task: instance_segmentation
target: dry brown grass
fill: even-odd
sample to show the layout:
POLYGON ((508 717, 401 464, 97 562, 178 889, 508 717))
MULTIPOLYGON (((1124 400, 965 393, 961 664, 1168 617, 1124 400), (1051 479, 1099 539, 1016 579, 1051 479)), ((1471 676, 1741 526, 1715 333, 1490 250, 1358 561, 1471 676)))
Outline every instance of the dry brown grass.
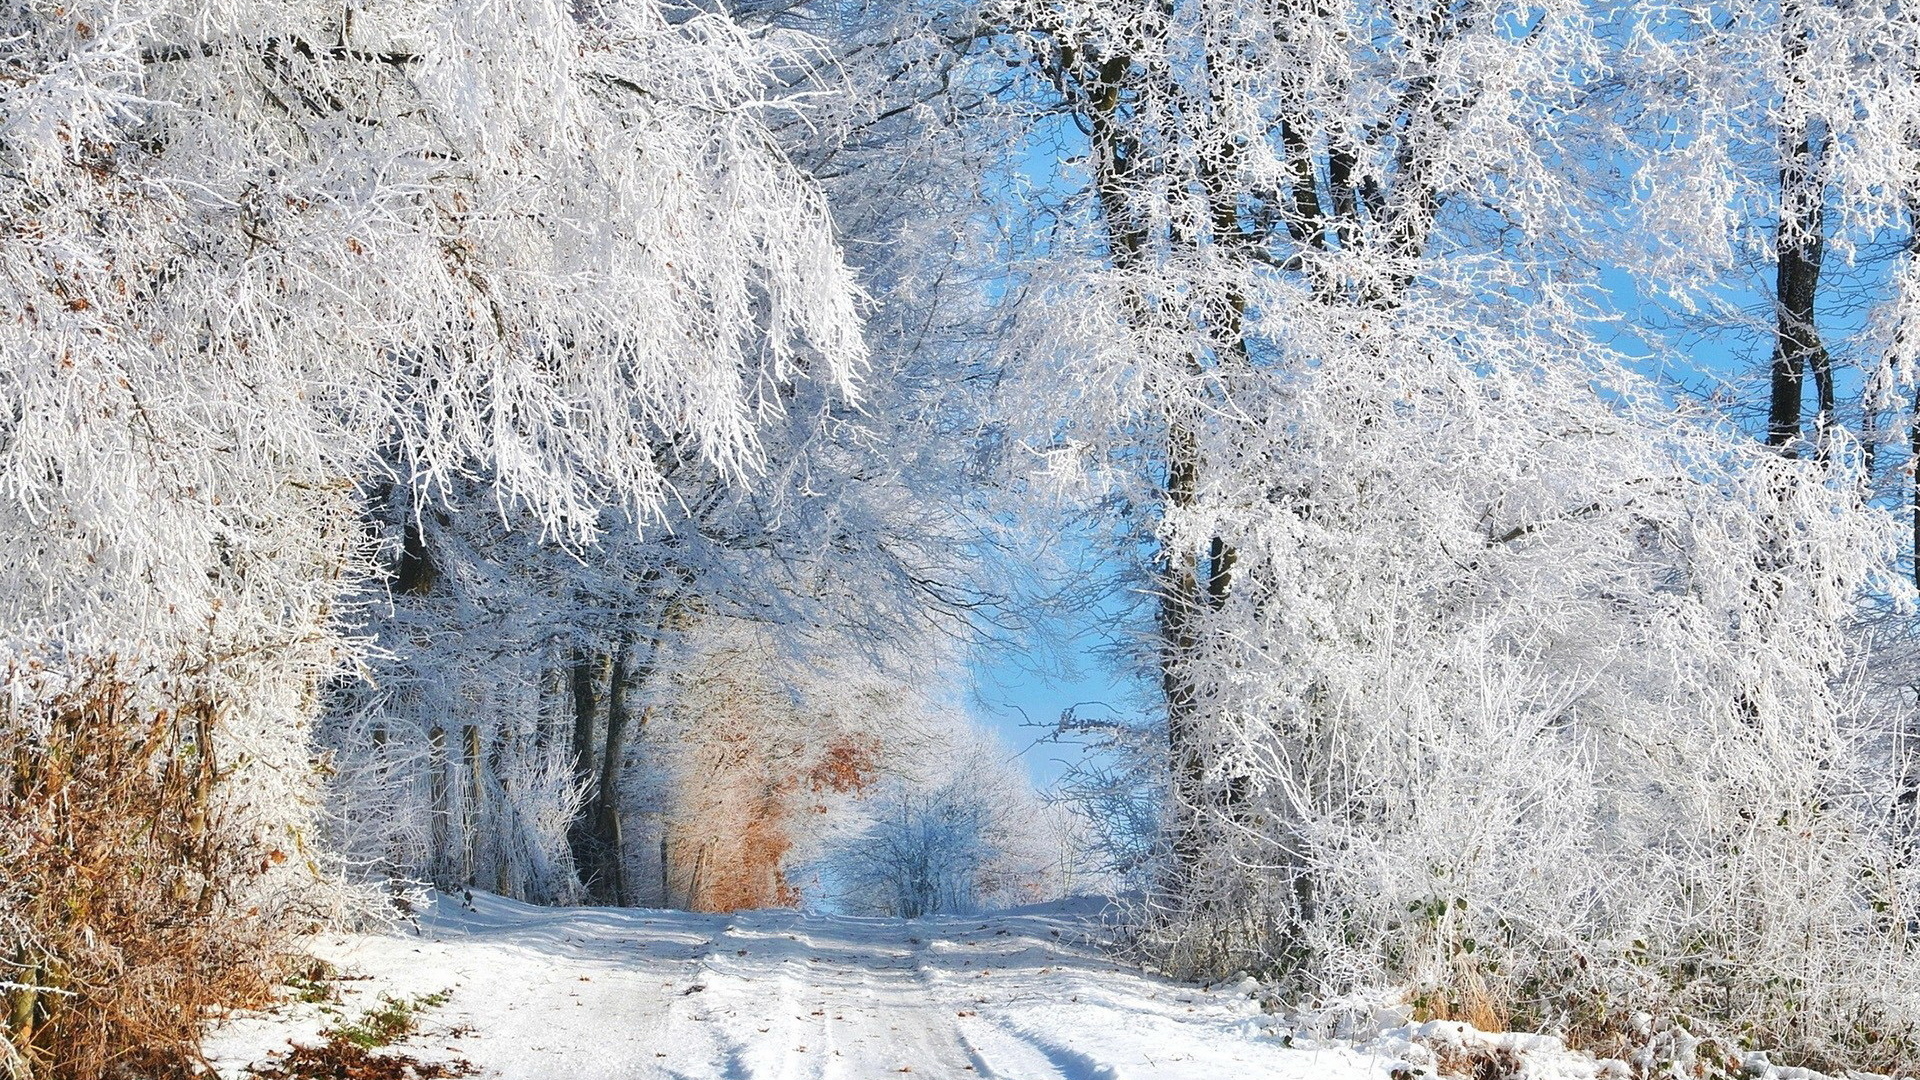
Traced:
POLYGON ((1443 1077, 1463 1078, 1467 1080, 1512 1080, 1523 1075, 1525 1069, 1518 1055, 1507 1047, 1442 1045, 1435 1048, 1436 1058, 1436 1072, 1443 1077))
POLYGON ((338 1039, 315 1046, 298 1046, 272 1063, 250 1069, 249 1074, 269 1080, 442 1080, 473 1075, 478 1070, 463 1058, 448 1062, 424 1062, 402 1053, 372 1051, 338 1039))
MULTIPOLYGON (((0 981, 12 983, 0 1021, 0 1071, 45 1080, 187 1076, 197 1061, 201 1021, 213 1008, 258 1002, 268 991, 270 962, 284 939, 241 899, 248 885, 286 856, 229 826, 217 791, 225 773, 214 752, 215 703, 175 699, 170 707, 143 705, 110 665, 100 665, 81 683, 55 694, 16 693, 0 718, 0 940, 0 981)), ((19 672, 8 671, 7 689, 25 688, 19 672)))
POLYGON ((1417 994, 1413 1002, 1415 1018, 1419 1020, 1447 1020, 1464 1022, 1482 1031, 1490 1032, 1508 1030, 1515 1018, 1509 1002, 1468 957, 1457 957, 1446 985, 1417 994))

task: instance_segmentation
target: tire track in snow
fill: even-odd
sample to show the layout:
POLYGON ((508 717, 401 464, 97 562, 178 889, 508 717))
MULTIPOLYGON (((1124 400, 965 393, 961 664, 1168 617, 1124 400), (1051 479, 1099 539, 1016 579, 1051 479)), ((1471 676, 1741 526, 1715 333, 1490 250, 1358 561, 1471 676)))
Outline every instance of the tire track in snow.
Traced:
MULTIPOLYGON (((471 910, 443 898, 415 936, 349 936, 316 943, 315 952, 370 979, 349 984, 357 1013, 383 992, 402 997, 453 989, 405 1051, 466 1058, 501 1080, 1138 1080, 1212 1080, 1241 1076, 1275 1080, 1385 1080, 1387 1062, 1344 1045, 1292 1050, 1263 1034, 1268 1022, 1246 997, 1177 985, 1113 964, 1086 935, 1089 912, 1035 912, 912 921, 813 916, 786 911, 721 916, 659 911, 539 908, 477 894, 471 910)), ((238 1021, 208 1044, 229 1080, 297 1032, 313 1033, 325 1022, 290 1005, 287 1015, 238 1021)))
MULTIPOLYGON (((757 913, 740 919, 729 936, 730 950, 715 949, 716 966, 728 974, 764 979, 774 967, 791 994, 778 1002, 778 1010, 804 1026, 805 1035, 791 1034, 791 1040, 817 1055, 818 1070, 793 1075, 869 1080, 886 1075, 967 1075, 969 1062, 952 1026, 929 1022, 939 1016, 915 978, 910 953, 889 938, 896 925, 880 920, 823 920, 787 913, 757 913)), ((782 1072, 764 1067, 748 1076, 781 1076, 782 1072)))
POLYGON ((955 1018, 955 1029, 977 1074, 995 1080, 1073 1080, 1098 1075, 1090 1071, 1094 1063, 1077 1060, 1064 1060, 1036 1043, 1006 1029, 994 1016, 994 999, 982 993, 1020 993, 1021 983, 1007 981, 1008 963, 1018 954, 1030 951, 1035 945, 1023 945, 1016 953, 1010 952, 996 939, 1013 936, 1005 928, 984 939, 978 935, 995 929, 991 921, 971 926, 946 920, 926 924, 927 937, 917 958, 916 975, 932 997, 945 997, 946 1012, 955 1018), (960 959, 960 968, 971 968, 976 958, 980 967, 965 980, 957 979, 948 956, 960 959), (991 987, 969 983, 986 984, 998 963, 1002 982, 991 987))

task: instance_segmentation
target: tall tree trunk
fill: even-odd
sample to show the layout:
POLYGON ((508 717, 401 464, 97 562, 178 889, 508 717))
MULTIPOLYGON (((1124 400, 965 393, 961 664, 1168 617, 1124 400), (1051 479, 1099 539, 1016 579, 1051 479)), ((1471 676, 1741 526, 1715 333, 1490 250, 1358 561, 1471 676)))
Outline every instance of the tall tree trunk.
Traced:
POLYGON ((597 675, 606 662, 605 655, 584 646, 573 649, 569 675, 573 704, 571 752, 574 779, 578 789, 589 793, 581 814, 569 824, 568 841, 576 872, 583 886, 588 886, 596 863, 591 813, 593 802, 592 792, 596 783, 595 751, 598 716, 597 675))
POLYGON ((453 885, 451 872, 450 829, 451 823, 449 765, 445 730, 437 726, 429 731, 429 767, 430 845, 437 863, 435 876, 442 884, 453 885))
POLYGON ((669 843, 665 828, 661 827, 658 843, 658 871, 659 901, 661 907, 671 907, 672 903, 669 870, 669 843))
MULTIPOLYGON (((516 891, 509 853, 511 849, 503 822, 497 819, 489 832, 491 842, 489 846, 494 866, 495 890, 497 895, 512 897, 524 896, 529 890, 516 891)), ((509 761, 513 754, 513 733, 503 726, 496 731, 496 738, 487 755, 488 769, 501 791, 500 806, 503 812, 512 804, 509 761)))
MULTIPOLYGON (((1195 811, 1205 800, 1205 756, 1200 739, 1197 696, 1189 669, 1197 643, 1193 627, 1204 597, 1225 599, 1231 556, 1223 542, 1216 541, 1207 557, 1163 546, 1156 556, 1161 682, 1167 713, 1168 750, 1174 791, 1171 833, 1176 891, 1183 888, 1202 850, 1200 827, 1195 811)), ((1086 92, 1084 105, 1091 139, 1095 190, 1114 266, 1120 270, 1142 271, 1149 257, 1150 229, 1132 206, 1133 186, 1142 182, 1142 142, 1128 131, 1129 111, 1135 104, 1127 90, 1143 81, 1131 56, 1120 54, 1093 58, 1085 64, 1068 48, 1059 59, 1062 78, 1083 78, 1086 92)), ((1199 441, 1183 396, 1187 388, 1168 387, 1163 395, 1165 477, 1159 494, 1164 508, 1180 510, 1194 506, 1201 469, 1199 441)), ((1161 315, 1134 289, 1124 301, 1130 329, 1140 333, 1153 329, 1161 315)), ((1197 378, 1203 374, 1198 357, 1189 357, 1186 375, 1197 378)))
POLYGON ((591 818, 595 845, 600 861, 590 889, 596 901, 618 906, 626 904, 629 899, 622 846, 620 783, 624 762, 624 745, 632 720, 630 702, 637 644, 633 633, 627 633, 621 640, 609 681, 605 739, 600 761, 600 769, 591 818))
MULTIPOLYGON (((1815 309, 1824 252, 1823 190, 1819 177, 1820 145, 1811 125, 1804 117, 1781 132, 1780 217, 1776 233, 1775 343, 1772 352, 1768 444, 1796 457, 1802 437, 1804 382, 1810 368, 1817 388, 1816 440, 1822 453, 1826 448, 1825 428, 1832 420, 1835 403, 1834 381, 1830 358, 1816 330, 1815 309)), ((1796 70, 1806 50, 1806 32, 1797 2, 1783 6, 1782 46, 1789 72, 1796 70)))
POLYGON ((581 863, 582 881, 595 901, 620 906, 635 902, 625 858, 621 799, 627 740, 646 725, 650 712, 643 709, 636 718, 632 702, 634 692, 650 678, 659 647, 659 639, 676 605, 670 600, 661 608, 661 614, 641 631, 628 630, 622 636, 608 679, 606 719, 592 794, 584 814, 587 860, 581 863))
POLYGON ((463 729, 463 744, 467 789, 463 814, 463 851, 465 884, 476 885, 476 848, 479 842, 479 826, 484 805, 484 782, 481 734, 478 725, 468 724, 463 729))

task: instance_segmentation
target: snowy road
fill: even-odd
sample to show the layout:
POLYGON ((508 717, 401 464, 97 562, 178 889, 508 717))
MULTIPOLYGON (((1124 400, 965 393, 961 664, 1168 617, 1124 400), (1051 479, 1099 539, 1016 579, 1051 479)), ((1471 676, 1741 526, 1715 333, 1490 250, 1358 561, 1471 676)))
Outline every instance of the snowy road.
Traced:
MULTIPOLYGON (((844 1078, 870 1080, 903 1075, 1014 1080, 1384 1079, 1402 1058, 1379 1048, 1295 1037, 1243 992, 1172 984, 1114 964, 1093 942, 1088 918, 1060 910, 913 921, 824 917, 777 911, 718 916, 654 911, 537 908, 478 894, 470 911, 446 900, 422 922, 419 935, 336 937, 315 942, 314 951, 357 978, 340 982, 347 1016, 377 1006, 380 993, 400 998, 449 991, 446 1003, 423 1014, 420 1030, 401 1045, 420 1060, 461 1057, 507 1080, 844 1078)), ((208 1043, 209 1056, 230 1075, 294 1038, 310 1039, 328 1020, 312 1005, 290 1005, 278 1015, 239 1018, 219 1029, 208 1043)))

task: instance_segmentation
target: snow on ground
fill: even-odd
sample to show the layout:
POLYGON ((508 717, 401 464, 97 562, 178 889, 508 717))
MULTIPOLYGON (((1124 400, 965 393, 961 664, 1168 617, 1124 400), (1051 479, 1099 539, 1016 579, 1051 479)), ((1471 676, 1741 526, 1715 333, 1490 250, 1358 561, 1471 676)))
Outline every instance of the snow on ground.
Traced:
MULTIPOLYGON (((465 1058, 490 1076, 519 1080, 839 1078, 869 1080, 898 1076, 1019 1080, 1380 1080, 1434 1072, 1430 1043, 1499 1040, 1452 1024, 1370 1032, 1363 1041, 1315 1038, 1260 1010, 1249 981, 1210 990, 1169 982, 1116 963, 1099 947, 1096 909, 1084 901, 971 918, 870 919, 769 911, 716 915, 629 909, 551 909, 475 893, 471 907, 440 896, 414 932, 317 938, 310 949, 344 973, 334 1017, 316 1005, 290 1002, 272 1013, 237 1016, 214 1030, 205 1050, 228 1078, 297 1040, 312 1042, 323 1027, 377 1008, 381 1000, 448 992, 446 1003, 424 1011, 418 1032, 398 1045, 421 1061, 465 1058)), ((1544 1039, 1519 1042, 1533 1078, 1593 1077, 1609 1071, 1544 1039)))

